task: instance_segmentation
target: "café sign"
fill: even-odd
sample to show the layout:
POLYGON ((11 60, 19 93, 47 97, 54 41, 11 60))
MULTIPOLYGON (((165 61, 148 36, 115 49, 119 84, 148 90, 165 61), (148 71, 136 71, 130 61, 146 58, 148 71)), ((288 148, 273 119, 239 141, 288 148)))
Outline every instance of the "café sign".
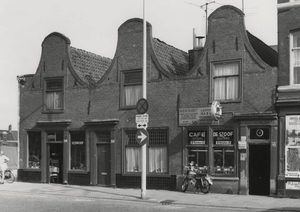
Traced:
POLYGON ((190 146, 191 145, 205 145, 207 140, 206 131, 188 131, 188 137, 190 146))

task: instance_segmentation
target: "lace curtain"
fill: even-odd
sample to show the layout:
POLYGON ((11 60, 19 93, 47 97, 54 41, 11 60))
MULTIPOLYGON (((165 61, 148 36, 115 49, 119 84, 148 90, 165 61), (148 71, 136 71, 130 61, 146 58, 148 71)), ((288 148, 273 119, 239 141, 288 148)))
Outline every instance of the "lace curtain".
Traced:
POLYGON ((137 102, 142 96, 142 85, 133 85, 129 86, 125 86, 124 88, 125 90, 125 104, 126 106, 135 105, 137 102))
POLYGON ((62 107, 62 92, 49 92, 48 94, 47 92, 46 99, 47 105, 47 109, 61 109, 62 107))
POLYGON ((217 100, 229 100, 236 99, 238 98, 239 74, 239 64, 237 63, 230 63, 226 64, 216 65, 214 67, 214 78, 215 76, 214 83, 214 99, 217 100))

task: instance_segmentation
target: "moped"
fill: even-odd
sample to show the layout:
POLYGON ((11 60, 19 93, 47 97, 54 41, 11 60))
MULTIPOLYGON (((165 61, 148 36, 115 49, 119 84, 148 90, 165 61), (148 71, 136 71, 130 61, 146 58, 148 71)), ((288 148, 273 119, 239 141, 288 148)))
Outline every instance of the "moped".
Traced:
POLYGON ((181 191, 184 192, 186 191, 189 185, 193 186, 198 190, 200 189, 202 193, 206 194, 210 192, 210 186, 214 184, 213 183, 211 177, 207 174, 200 173, 200 171, 198 167, 197 166, 195 167, 185 166, 184 169, 183 180, 181 188, 181 191))

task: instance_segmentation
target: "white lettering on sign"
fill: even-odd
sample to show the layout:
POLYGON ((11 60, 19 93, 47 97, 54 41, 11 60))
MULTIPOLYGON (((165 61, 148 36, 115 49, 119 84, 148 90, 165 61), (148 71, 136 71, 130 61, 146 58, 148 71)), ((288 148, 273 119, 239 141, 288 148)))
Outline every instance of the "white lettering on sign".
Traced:
POLYGON ((219 145, 230 145, 231 143, 231 141, 216 141, 216 144, 219 145))
POLYGON ((201 144, 205 144, 205 141, 201 140, 203 141, 199 140, 194 140, 196 141, 191 141, 190 144, 195 145, 201 144))
POLYGON ((211 116, 211 111, 210 107, 207 107, 203 108, 180 108, 179 111, 179 126, 201 125, 218 125, 219 123, 219 121, 214 121, 211 116))
POLYGON ((213 136, 216 137, 222 137, 233 136, 233 131, 225 132, 227 131, 223 131, 221 132, 213 132, 213 136))
POLYGON ((84 142, 82 141, 72 141, 72 145, 83 145, 84 142))
POLYGON ((190 132, 189 135, 189 137, 205 137, 205 132, 190 132))

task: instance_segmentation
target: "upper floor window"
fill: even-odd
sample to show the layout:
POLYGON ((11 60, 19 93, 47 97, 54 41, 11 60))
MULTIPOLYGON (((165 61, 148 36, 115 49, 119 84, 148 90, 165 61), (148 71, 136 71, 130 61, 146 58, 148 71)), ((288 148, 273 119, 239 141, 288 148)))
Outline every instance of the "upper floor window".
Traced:
POLYGON ((232 62, 228 62, 216 63, 212 64, 212 85, 213 93, 212 91, 213 100, 227 101, 231 101, 238 100, 240 91, 239 92, 240 86, 239 87, 240 71, 240 62, 238 61, 234 61, 232 62))
POLYGON ((63 79, 52 79, 50 80, 46 80, 45 102, 46 108, 48 110, 62 110, 63 108, 63 79))
POLYGON ((292 85, 296 85, 294 84, 300 85, 300 31, 296 31, 298 32, 293 32, 290 37, 290 46, 291 50, 290 63, 290 84, 292 85))
POLYGON ((137 102, 141 97, 142 99, 142 71, 130 71, 128 72, 123 72, 122 88, 121 99, 121 107, 126 107, 135 106, 137 102))

